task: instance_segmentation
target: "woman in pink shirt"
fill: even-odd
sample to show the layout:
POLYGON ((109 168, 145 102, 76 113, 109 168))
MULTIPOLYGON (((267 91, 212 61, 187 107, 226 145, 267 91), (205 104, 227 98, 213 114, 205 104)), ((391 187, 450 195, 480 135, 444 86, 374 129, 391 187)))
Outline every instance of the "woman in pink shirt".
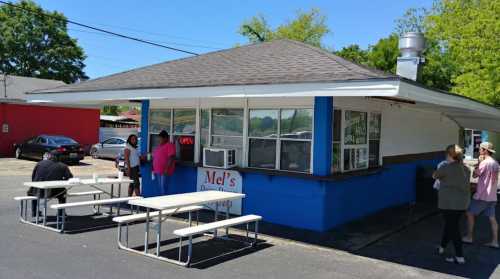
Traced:
POLYGON ((175 169, 175 156, 176 154, 175 145, 170 142, 168 133, 166 131, 162 130, 159 135, 160 139, 160 145, 154 149, 153 154, 153 173, 160 195, 167 195, 167 176, 171 176, 175 169))
POLYGON ((468 225, 468 234, 461 240, 466 243, 472 243, 473 239, 473 234, 475 221, 475 217, 482 213, 488 217, 490 221, 492 234, 492 241, 486 245, 499 249, 498 236, 498 224, 496 218, 496 214, 495 210, 497 202, 497 189, 499 170, 499 164, 491 157, 495 152, 492 144, 488 142, 484 142, 480 144, 480 154, 484 159, 479 162, 474 171, 473 176, 478 179, 476 192, 472 199, 467 213, 468 225))

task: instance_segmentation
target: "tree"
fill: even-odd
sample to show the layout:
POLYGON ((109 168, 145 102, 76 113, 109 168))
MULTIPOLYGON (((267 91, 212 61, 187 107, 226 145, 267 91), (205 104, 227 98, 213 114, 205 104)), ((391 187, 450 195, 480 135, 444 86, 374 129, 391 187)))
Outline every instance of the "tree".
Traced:
POLYGON ((400 36, 401 36, 409 32, 416 32, 423 33, 426 40, 426 47, 423 53, 426 61, 422 67, 422 73, 421 82, 426 85, 435 88, 448 91, 452 89, 452 76, 456 73, 456 68, 452 60, 448 51, 443 47, 442 42, 433 38, 428 35, 428 27, 427 20, 431 15, 440 14, 439 1, 431 9, 419 8, 409 8, 402 17, 396 20, 396 25, 395 32, 400 36))
POLYGON ((375 45, 370 46, 367 56, 367 65, 383 71, 388 72, 395 74, 396 72, 397 58, 399 55, 399 49, 398 45, 399 41, 399 38, 397 34, 393 33, 389 37, 380 39, 375 45))
POLYGON ((453 86, 452 91, 472 98, 498 106, 500 105, 500 41, 498 35, 500 31, 500 0, 441 0, 439 7, 439 13, 433 14, 427 18, 428 30, 427 34, 432 39, 440 42, 441 48, 448 53, 449 60, 455 66, 455 72, 452 77, 453 86))
POLYGON ((29 0, 23 0, 15 4, 23 8, 21 9, 5 4, 0 6, 0 72, 7 74, 59 80, 69 83, 88 78, 83 71, 85 65, 83 61, 86 57, 82 48, 78 46, 77 41, 68 35, 66 18, 61 13, 44 11, 41 7, 29 0))
POLYGON ((239 33, 248 38, 250 42, 261 42, 284 38, 303 42, 317 47, 321 47, 321 39, 330 31, 325 23, 326 17, 322 15, 318 9, 313 9, 308 12, 304 12, 298 11, 295 19, 285 24, 280 25, 274 30, 268 25, 264 16, 260 15, 256 16, 240 25, 239 33))
POLYGON ((339 51, 334 52, 334 55, 335 54, 346 59, 359 64, 366 65, 368 60, 368 51, 366 50, 361 49, 359 45, 355 44, 353 44, 346 47, 344 47, 339 51))

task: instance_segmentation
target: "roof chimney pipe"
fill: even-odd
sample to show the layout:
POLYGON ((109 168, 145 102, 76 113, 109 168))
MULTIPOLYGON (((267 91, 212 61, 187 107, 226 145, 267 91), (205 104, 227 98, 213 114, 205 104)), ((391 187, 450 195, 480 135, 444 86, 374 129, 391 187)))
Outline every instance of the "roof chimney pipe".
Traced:
POLYGON ((409 79, 416 81, 420 79, 421 73, 421 64, 425 63, 425 58, 421 57, 422 52, 425 48, 425 39, 422 33, 414 32, 410 32, 401 36, 399 43, 399 48, 402 56, 397 58, 397 75, 409 79))

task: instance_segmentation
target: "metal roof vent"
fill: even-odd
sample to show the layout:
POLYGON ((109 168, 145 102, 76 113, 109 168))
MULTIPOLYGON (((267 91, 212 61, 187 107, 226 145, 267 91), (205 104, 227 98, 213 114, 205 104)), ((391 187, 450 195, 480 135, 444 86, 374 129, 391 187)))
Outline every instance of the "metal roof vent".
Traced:
POLYGON ((397 68, 396 72, 399 76, 413 80, 417 81, 420 77, 421 73, 421 64, 425 63, 425 58, 421 57, 422 52, 425 48, 425 39, 422 33, 413 32, 409 32, 400 37, 399 44, 399 48, 402 56, 397 58, 397 68))

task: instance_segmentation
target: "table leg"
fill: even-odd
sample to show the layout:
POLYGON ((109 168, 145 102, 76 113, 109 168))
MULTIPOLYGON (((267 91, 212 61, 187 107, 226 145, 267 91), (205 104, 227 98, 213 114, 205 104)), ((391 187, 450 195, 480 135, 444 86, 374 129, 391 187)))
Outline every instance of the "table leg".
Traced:
POLYGON ((48 191, 49 190, 45 189, 44 196, 44 210, 43 223, 44 227, 46 225, 47 217, 47 201, 48 191))
POLYGON ((161 234, 162 215, 162 213, 160 209, 158 216, 157 234, 156 238, 157 237, 156 241, 157 241, 156 255, 159 256, 160 252, 161 234))
MULTIPOLYGON (((226 219, 230 219, 229 218, 230 205, 229 201, 225 201, 227 202, 226 207, 226 219)), ((230 235, 229 234, 229 227, 226 227, 226 236, 230 235)))
MULTIPOLYGON (((218 219, 218 212, 219 202, 216 202, 215 213, 215 217, 214 219, 216 219, 213 221, 217 221, 218 219)), ((215 229, 214 232, 214 238, 218 237, 217 236, 217 229, 215 229)))
POLYGON ((148 249, 149 231, 149 226, 150 218, 149 220, 150 214, 150 208, 147 208, 146 211, 146 216, 145 231, 144 248, 144 254, 147 254, 148 249))
POLYGON ((40 212, 39 214, 40 198, 38 197, 37 196, 36 212, 36 216, 35 223, 38 224, 39 222, 39 216, 40 212))
MULTIPOLYGON (((111 184, 110 194, 110 198, 114 198, 114 184, 111 184)), ((110 209, 109 214, 112 215, 113 213, 113 204, 110 204, 110 209)))

